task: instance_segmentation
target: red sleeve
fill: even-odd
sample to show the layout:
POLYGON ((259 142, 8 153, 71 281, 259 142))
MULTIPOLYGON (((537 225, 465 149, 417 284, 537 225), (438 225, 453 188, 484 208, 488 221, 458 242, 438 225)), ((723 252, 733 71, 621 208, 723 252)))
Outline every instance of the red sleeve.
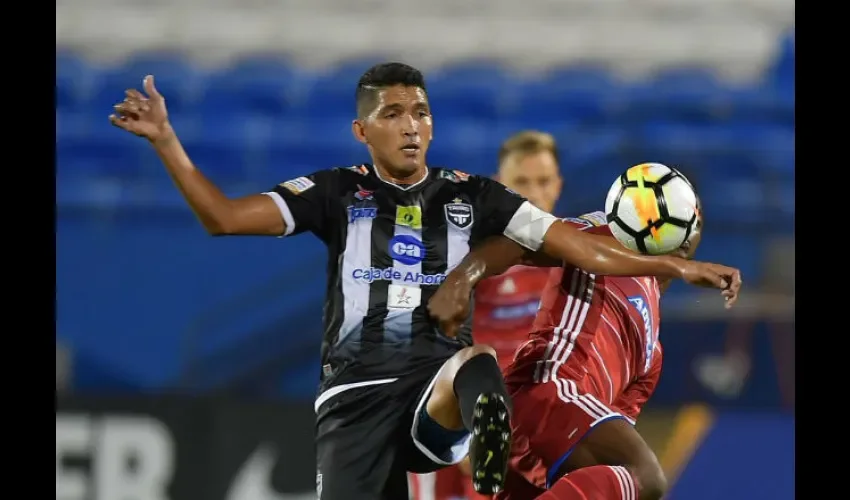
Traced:
POLYGON ((656 344, 656 350, 651 367, 647 372, 628 385, 614 403, 614 408, 630 419, 634 423, 637 419, 644 405, 654 392, 660 378, 662 362, 661 344, 656 344))

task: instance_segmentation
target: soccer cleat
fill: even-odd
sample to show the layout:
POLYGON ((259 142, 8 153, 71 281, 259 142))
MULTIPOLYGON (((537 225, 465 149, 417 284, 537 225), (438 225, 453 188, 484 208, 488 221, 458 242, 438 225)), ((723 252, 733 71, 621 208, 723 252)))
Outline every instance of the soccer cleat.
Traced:
POLYGON ((509 411, 506 403, 503 397, 496 393, 484 393, 479 396, 474 407, 472 424, 473 428, 469 453, 472 472, 473 485, 476 492, 486 495, 492 495, 498 493, 503 487, 511 445, 511 431, 509 411))

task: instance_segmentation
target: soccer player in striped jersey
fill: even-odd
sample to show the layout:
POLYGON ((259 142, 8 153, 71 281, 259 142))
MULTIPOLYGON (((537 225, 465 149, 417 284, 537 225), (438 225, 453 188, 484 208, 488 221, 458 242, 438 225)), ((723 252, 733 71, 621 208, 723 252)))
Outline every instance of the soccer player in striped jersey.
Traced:
POLYGON ((734 270, 726 266, 637 255, 606 239, 580 233, 492 179, 427 165, 426 154, 433 134, 433 119, 422 73, 400 62, 375 65, 364 73, 354 90, 356 114, 351 132, 367 149, 373 163, 321 170, 277 184, 266 192, 233 198, 225 195, 190 160, 168 118, 165 100, 150 75, 143 81, 147 95, 130 88, 109 119, 116 127, 147 139, 198 219, 211 235, 257 235, 290 237, 310 231, 328 246, 327 286, 320 385, 316 403, 317 492, 322 500, 395 500, 408 496, 407 472, 428 472, 457 463, 468 453, 477 491, 490 494, 502 488, 510 446, 509 397, 492 347, 471 344, 469 320, 447 332, 436 328, 425 306, 446 276, 471 249, 488 238, 502 234, 528 248, 603 274, 636 274, 676 277, 697 285, 720 286, 734 270))
MULTIPOLYGON (((551 271, 528 341, 518 349, 510 366, 505 371, 505 380, 514 405, 512 419, 514 443, 504 490, 494 497, 499 500, 576 499, 659 500, 666 491, 666 481, 655 455, 633 427, 642 407, 654 391, 661 372, 662 352, 659 340, 659 299, 671 281, 649 277, 600 276, 567 263, 551 271)), ((508 240, 491 240, 469 254, 429 304, 431 312, 447 323, 454 311, 462 309, 468 288, 457 285, 464 270, 485 267, 495 274, 526 252, 508 240)), ((563 222, 589 234, 611 237, 604 213, 598 212, 566 220, 563 222)), ((702 218, 687 241, 675 253, 679 258, 692 259, 702 237, 702 218)), ((740 282, 737 276, 723 292, 728 307, 735 303, 740 282)))

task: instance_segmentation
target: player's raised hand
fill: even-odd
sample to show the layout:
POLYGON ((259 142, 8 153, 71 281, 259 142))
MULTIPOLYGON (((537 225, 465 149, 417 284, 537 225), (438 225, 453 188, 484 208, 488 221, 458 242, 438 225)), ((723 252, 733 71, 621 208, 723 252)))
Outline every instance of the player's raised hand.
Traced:
POLYGON ((442 333, 450 337, 456 337, 459 328, 467 318, 470 309, 471 293, 471 285, 464 280, 449 280, 443 282, 429 301, 427 306, 431 316, 437 323, 442 333))
POLYGON ((732 307, 737 300, 742 283, 741 273, 738 269, 718 264, 695 261, 687 261, 682 272, 682 279, 687 283, 698 286, 721 289, 723 297, 726 301, 726 308, 732 307))
POLYGON ((110 115, 109 119, 112 124, 135 135, 146 138, 152 142, 162 138, 165 134, 170 133, 170 127, 168 121, 168 115, 164 98, 156 89, 153 75, 147 75, 143 81, 143 87, 147 96, 134 89, 125 90, 125 99, 120 103, 114 106, 114 114, 110 115))

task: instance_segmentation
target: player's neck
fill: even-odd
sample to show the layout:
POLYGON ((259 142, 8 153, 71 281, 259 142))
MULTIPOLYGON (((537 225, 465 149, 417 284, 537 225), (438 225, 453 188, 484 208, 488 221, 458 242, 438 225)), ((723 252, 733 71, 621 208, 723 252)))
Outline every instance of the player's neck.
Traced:
POLYGON ((401 186, 405 186, 415 184, 423 179, 427 173, 427 166, 422 166, 409 175, 405 176, 394 174, 380 164, 375 163, 374 166, 376 172, 381 180, 401 186))
POLYGON ((672 280, 663 280, 658 282, 660 283, 658 284, 659 288, 660 294, 663 295, 672 283, 672 280))

